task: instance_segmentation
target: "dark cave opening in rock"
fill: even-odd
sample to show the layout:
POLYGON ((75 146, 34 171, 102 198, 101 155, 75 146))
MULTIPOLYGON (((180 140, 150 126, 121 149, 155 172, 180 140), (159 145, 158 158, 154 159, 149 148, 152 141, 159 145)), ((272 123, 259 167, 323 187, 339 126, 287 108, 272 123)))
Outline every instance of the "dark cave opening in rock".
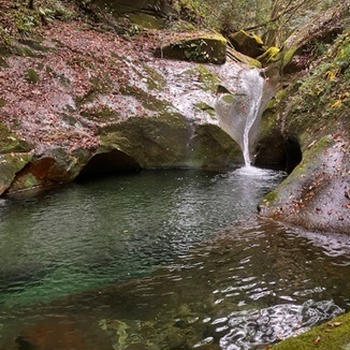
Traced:
POLYGON ((135 159, 120 151, 116 150, 112 150, 112 151, 104 153, 100 153, 93 156, 82 170, 76 179, 77 182, 87 180, 94 178, 106 176, 116 175, 128 173, 136 173, 141 170, 140 166, 135 159))
POLYGON ((301 162, 302 158, 302 153, 299 142, 298 141, 295 137, 287 137, 284 143, 285 154, 286 156, 285 166, 285 170, 288 174, 292 172, 297 165, 301 162))
POLYGON ((254 165, 263 168, 269 168, 277 170, 285 170, 288 174, 292 172, 295 167, 301 162, 302 158, 302 153, 299 142, 297 138, 293 136, 283 136, 280 134, 262 138, 258 143, 256 149, 256 153, 254 165))

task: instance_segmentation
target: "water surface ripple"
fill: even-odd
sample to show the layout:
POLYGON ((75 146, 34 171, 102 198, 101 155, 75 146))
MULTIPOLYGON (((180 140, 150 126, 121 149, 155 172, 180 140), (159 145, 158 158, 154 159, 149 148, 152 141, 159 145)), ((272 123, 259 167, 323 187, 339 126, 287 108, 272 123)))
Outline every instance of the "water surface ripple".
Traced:
POLYGON ((350 281, 346 278, 350 271, 350 244, 347 236, 303 231, 254 217, 259 198, 279 181, 278 174, 269 172, 253 176, 238 172, 223 174, 186 171, 161 171, 72 185, 62 190, 27 199, 6 200, 0 203, 0 347, 11 349, 149 349, 258 349, 305 329, 350 308, 350 281))

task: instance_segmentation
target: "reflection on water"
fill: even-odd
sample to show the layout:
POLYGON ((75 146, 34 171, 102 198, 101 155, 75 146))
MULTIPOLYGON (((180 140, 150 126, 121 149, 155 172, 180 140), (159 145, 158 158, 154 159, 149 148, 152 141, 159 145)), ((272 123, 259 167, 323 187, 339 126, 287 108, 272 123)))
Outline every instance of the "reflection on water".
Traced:
POLYGON ((183 171, 142 172, 138 175, 104 179, 100 181, 80 184, 74 184, 60 191, 29 199, 7 200, 0 208, 0 301, 10 306, 14 304, 50 300, 64 294, 134 277, 147 275, 160 266, 171 263, 176 257, 235 220, 255 211, 259 197, 279 180, 273 177, 262 180, 245 178, 232 174, 218 174, 207 172, 183 171))
POLYGON ((252 216, 258 199, 271 184, 271 178, 259 182, 236 174, 216 175, 208 173, 165 172, 160 174, 147 173, 138 178, 122 178, 113 180, 103 189, 104 183, 70 187, 64 191, 27 202, 17 210, 19 203, 5 205, 1 210, 1 250, 5 263, 1 269, 3 283, 3 305, 0 309, 0 348, 13 349, 177 349, 263 349, 265 345, 306 329, 310 326, 350 308, 349 282, 350 246, 348 236, 307 232, 256 219, 252 216), (16 227, 21 218, 25 222, 10 244, 5 238, 11 234, 3 229, 11 218, 16 227), (46 290, 54 291, 56 296, 71 293, 49 303, 39 303, 46 290), (30 275, 12 274, 8 271, 25 271, 25 257, 32 263, 30 275), (119 193, 127 186, 135 187, 123 193, 133 193, 128 200, 119 193), (126 222, 128 204, 135 212, 133 219, 126 222), (125 268, 133 278, 123 282, 113 282, 127 278, 122 272, 125 268), (168 265, 150 274, 157 265, 168 265), (89 226, 84 220, 78 225, 76 218, 88 220, 89 226), (42 233, 45 228, 48 232, 47 237, 42 233), (249 216, 249 222, 241 221, 249 216), (82 288, 75 288, 81 282, 82 288))

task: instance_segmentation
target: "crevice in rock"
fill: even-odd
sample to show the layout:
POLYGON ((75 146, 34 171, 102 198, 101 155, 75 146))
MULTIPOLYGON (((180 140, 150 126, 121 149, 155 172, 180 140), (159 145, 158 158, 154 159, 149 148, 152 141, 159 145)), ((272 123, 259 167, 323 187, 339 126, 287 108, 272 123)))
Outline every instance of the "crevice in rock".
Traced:
POLYGON ((293 171, 296 166, 301 162, 302 158, 302 153, 299 142, 298 142, 297 138, 296 138, 292 136, 288 136, 285 140, 284 144, 286 159, 285 167, 285 171, 289 174, 293 171))
POLYGON ((100 153, 93 156, 89 161, 83 168, 78 176, 77 175, 76 181, 81 181, 88 180, 93 178, 106 176, 111 175, 117 175, 123 173, 128 173, 139 172, 141 168, 137 161, 133 158, 122 152, 117 150, 113 150, 109 152, 100 153))
POLYGON ((274 134, 264 138, 259 141, 256 148, 256 153, 254 165, 263 168, 269 168, 277 170, 283 170, 290 174, 297 165, 301 162, 302 158, 302 153, 299 142, 296 137, 290 135, 284 136, 278 133, 279 134, 274 134))

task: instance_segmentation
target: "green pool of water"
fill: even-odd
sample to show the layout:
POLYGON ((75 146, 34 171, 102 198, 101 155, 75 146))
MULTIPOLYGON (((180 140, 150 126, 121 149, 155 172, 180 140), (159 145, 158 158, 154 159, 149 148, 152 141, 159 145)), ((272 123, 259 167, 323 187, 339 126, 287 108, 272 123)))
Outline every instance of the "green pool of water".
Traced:
POLYGON ((148 171, 140 174, 108 178, 71 185, 57 191, 27 198, 8 199, 0 201, 0 348, 19 349, 185 349, 262 349, 269 344, 349 309, 349 282, 346 277, 350 273, 349 241, 347 236, 300 231, 256 218, 256 207, 260 197, 281 180, 281 173, 267 172, 252 176, 238 172, 222 174, 191 171, 148 171))

